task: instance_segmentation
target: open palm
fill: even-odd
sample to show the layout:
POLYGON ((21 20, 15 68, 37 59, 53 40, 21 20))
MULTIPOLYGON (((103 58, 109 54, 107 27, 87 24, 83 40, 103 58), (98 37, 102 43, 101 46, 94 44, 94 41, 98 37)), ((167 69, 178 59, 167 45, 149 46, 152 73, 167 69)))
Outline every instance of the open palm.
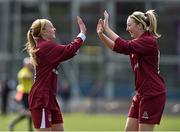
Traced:
POLYGON ((80 31, 85 34, 87 29, 86 28, 86 27, 82 19, 78 16, 77 17, 77 22, 79 26, 80 31))
POLYGON ((104 10, 104 21, 103 26, 105 29, 109 28, 109 15, 106 10, 105 12, 104 10))
POLYGON ((103 33, 103 20, 101 19, 99 19, 97 26, 97 33, 99 34, 103 33))

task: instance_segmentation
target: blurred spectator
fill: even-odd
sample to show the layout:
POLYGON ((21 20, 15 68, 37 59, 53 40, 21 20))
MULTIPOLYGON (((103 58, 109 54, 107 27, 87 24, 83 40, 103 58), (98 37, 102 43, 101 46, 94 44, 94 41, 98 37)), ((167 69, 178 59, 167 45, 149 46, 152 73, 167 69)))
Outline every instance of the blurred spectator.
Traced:
POLYGON ((177 104, 174 104, 172 108, 172 112, 176 114, 180 113, 180 104, 176 103, 177 104))
POLYGON ((6 81, 1 81, 1 85, 0 83, 1 87, 0 85, 1 89, 1 113, 4 115, 8 114, 7 113, 8 98, 9 93, 11 89, 10 88, 8 84, 8 80, 4 80, 6 81))
POLYGON ((20 112, 19 116, 12 121, 10 123, 8 127, 10 131, 12 131, 14 130, 14 126, 19 122, 26 118, 28 118, 29 122, 29 131, 30 131, 34 130, 32 128, 32 122, 29 110, 28 109, 28 95, 32 86, 33 80, 33 75, 32 70, 33 68, 31 64, 30 65, 30 60, 29 58, 25 58, 23 62, 23 66, 18 73, 17 77, 18 79, 17 91, 15 96, 15 100, 20 103, 22 103, 23 108, 20 112))
POLYGON ((69 103, 69 101, 71 97, 71 89, 69 84, 67 80, 62 80, 61 86, 61 90, 60 93, 63 103, 63 112, 68 113, 70 112, 69 103))

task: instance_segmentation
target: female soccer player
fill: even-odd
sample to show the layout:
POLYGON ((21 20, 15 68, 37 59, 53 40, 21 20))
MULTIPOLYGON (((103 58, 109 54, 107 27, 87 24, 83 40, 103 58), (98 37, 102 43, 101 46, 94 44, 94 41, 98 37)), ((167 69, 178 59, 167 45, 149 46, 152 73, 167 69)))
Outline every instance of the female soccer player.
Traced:
POLYGON ((97 27, 97 32, 100 39, 106 46, 114 51, 122 54, 129 55, 133 72, 135 76, 135 89, 136 93, 132 100, 132 104, 129 111, 127 120, 125 128, 126 131, 153 131, 154 125, 159 124, 164 109, 166 97, 165 83, 159 74, 159 64, 160 54, 158 45, 156 40, 161 36, 156 32, 157 26, 157 20, 155 15, 154 10, 149 10, 145 13, 138 11, 133 12, 127 19, 127 30, 130 34, 133 39, 131 40, 126 40, 117 35, 109 26, 109 15, 105 10, 104 15, 104 21, 101 19, 99 19, 97 27), (107 35, 103 33, 105 31, 107 35))
POLYGON ((69 45, 64 45, 56 44, 53 40, 55 37, 55 32, 56 30, 53 25, 49 20, 45 19, 38 19, 33 22, 27 34, 27 41, 26 48, 29 54, 35 69, 35 80, 29 95, 29 107, 31 114, 34 126, 38 131, 64 131, 62 114, 61 113, 60 108, 58 104, 56 99, 57 89, 57 84, 58 66, 61 62, 69 59, 73 57, 82 45, 85 39, 86 28, 84 23, 78 15, 77 22, 79 26, 80 32, 74 40, 69 45))

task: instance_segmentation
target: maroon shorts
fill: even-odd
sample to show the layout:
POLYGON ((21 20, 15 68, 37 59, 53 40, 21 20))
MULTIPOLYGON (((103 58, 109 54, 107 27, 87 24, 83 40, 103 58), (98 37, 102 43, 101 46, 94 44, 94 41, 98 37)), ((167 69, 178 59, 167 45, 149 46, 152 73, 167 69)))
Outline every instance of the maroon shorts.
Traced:
POLYGON ((165 105, 166 99, 166 95, 165 93, 154 97, 147 98, 141 97, 138 96, 140 95, 135 95, 133 98, 132 102, 128 115, 128 117, 130 117, 138 119, 139 123, 152 124, 160 124, 160 122, 165 105))
POLYGON ((31 114, 34 126, 36 129, 43 128, 47 128, 51 127, 52 124, 56 124, 63 123, 63 120, 62 115, 60 110, 57 111, 45 109, 46 108, 41 108, 43 109, 35 109, 31 110, 31 114))

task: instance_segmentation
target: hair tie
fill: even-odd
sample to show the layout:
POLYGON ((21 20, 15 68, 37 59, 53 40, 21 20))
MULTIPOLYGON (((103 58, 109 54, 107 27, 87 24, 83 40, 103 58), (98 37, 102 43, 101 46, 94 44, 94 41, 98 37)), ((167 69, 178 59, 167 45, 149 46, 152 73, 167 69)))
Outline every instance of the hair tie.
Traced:
POLYGON ((147 30, 147 23, 141 18, 136 17, 138 16, 132 15, 130 16, 133 18, 137 21, 142 24, 145 30, 147 30))

